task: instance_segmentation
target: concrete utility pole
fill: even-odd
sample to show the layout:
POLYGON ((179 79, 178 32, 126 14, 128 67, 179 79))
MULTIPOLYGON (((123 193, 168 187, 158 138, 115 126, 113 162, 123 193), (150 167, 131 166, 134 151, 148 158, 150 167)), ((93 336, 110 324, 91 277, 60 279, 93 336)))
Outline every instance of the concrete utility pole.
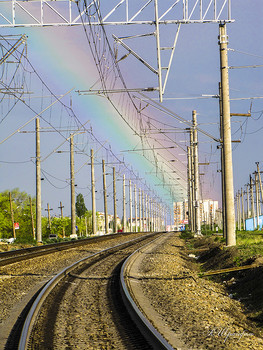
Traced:
POLYGON ((155 202, 155 225, 156 231, 159 231, 160 225, 160 206, 158 202, 155 202))
POLYGON ((225 191, 225 179, 224 160, 223 141, 224 137, 223 136, 223 116, 222 97, 222 92, 221 81, 219 84, 219 102, 220 122, 220 144, 221 164, 221 173, 222 201, 222 215, 223 233, 223 237, 226 238, 226 207, 225 198, 226 200, 225 191))
POLYGON ((156 231, 160 231, 161 229, 161 207, 160 203, 157 202, 156 205, 156 231))
POLYGON ((244 200, 243 190, 241 187, 241 194, 242 210, 242 218, 243 226, 243 230, 245 230, 245 215, 244 200))
POLYGON ((238 195, 237 193, 235 197, 236 209, 236 214, 235 218, 237 219, 236 225, 238 226, 239 222, 238 211, 238 200, 237 199, 238 195))
POLYGON ((154 201, 153 204, 153 219, 155 231, 157 231, 158 227, 158 210, 157 212, 158 205, 156 201, 154 201))
POLYGON ((134 203, 135 219, 135 232, 137 232, 138 221, 137 208, 137 192, 136 183, 134 186, 134 203))
POLYGON ((60 206, 57 208, 59 208, 61 212, 62 226, 63 224, 62 229, 63 238, 65 238, 65 230, 63 220, 63 211, 64 205, 63 207, 61 200, 60 202, 60 206))
POLYGON ((157 203, 156 210, 156 216, 157 220, 156 221, 157 227, 157 231, 160 231, 161 229, 161 207, 160 203, 157 203))
POLYGON ((165 231, 166 231, 167 225, 167 214, 168 216, 167 208, 163 207, 162 210, 163 220, 161 224, 162 226, 162 230, 165 231))
POLYGON ((162 231, 166 230, 164 228, 166 225, 166 214, 165 209, 161 204, 160 209, 160 230, 162 231))
POLYGON ((238 200, 238 192, 235 197, 236 209, 236 213, 235 217, 237 220, 236 224, 238 231, 239 229, 239 217, 238 213, 239 215, 238 200))
POLYGON ((70 173, 71 201, 71 232, 72 234, 76 234, 76 210, 75 187, 75 180, 74 161, 74 137, 72 134, 70 137, 70 173))
MULTIPOLYGON (((178 230, 178 206, 176 201, 173 206, 173 211, 174 223, 176 227, 176 230, 178 230)), ((191 228, 190 229, 191 231, 191 228)))
POLYGON ((200 236, 201 236, 201 225, 200 210, 200 206, 199 175, 199 170, 198 149, 198 144, 197 127, 196 112, 195 109, 192 113, 193 134, 193 143, 194 153, 193 151, 194 157, 194 197, 195 217, 195 235, 200 236))
POLYGON ((253 218, 253 226, 255 230, 256 228, 256 223, 255 214, 254 201, 254 197, 253 182, 251 174, 250 176, 250 190, 251 206, 251 214, 253 218))
POLYGON ((150 210, 150 229, 153 233, 154 231, 154 209, 153 200, 154 199, 150 198, 149 206, 150 210))
POLYGON ((149 231, 153 232, 154 231, 153 216, 153 199, 150 197, 148 197, 148 203, 149 219, 149 231))
POLYGON ((160 209, 160 230, 163 231, 164 231, 164 229, 166 218, 164 207, 161 204, 160 209))
POLYGON ((33 208, 32 203, 32 199, 30 195, 29 199, 30 203, 30 212, 31 218, 32 230, 33 238, 35 241, 36 237, 35 232, 34 221, 33 208))
POLYGON ((153 221, 152 219, 153 223, 154 231, 157 231, 157 206, 155 201, 153 201, 152 204, 152 206, 153 210, 152 208, 153 221))
POLYGON ((247 218, 251 217, 250 216, 250 212, 249 197, 249 190, 250 184, 245 185, 247 186, 247 218))
POLYGON ((104 217, 105 227, 105 233, 108 234, 109 232, 108 212, 107 203, 107 192, 106 179, 105 164, 105 160, 102 160, 102 164, 103 180, 103 185, 104 203, 104 211, 105 219, 104 217))
POLYGON ((155 202, 155 219, 156 227, 156 231, 159 231, 160 225, 160 206, 158 202, 155 202))
POLYGON ((11 192, 9 192, 10 209, 11 217, 12 224, 13 238, 15 238, 16 240, 16 235, 14 223, 14 216, 13 212, 12 199, 11 192))
POLYGON ((144 191, 143 194, 143 232, 147 232, 147 195, 144 191))
MULTIPOLYGON (((191 218, 191 225, 190 229, 192 233, 195 232, 195 226, 196 219, 195 215, 196 215, 194 204, 195 193, 194 188, 194 182, 195 184, 194 177, 195 176, 194 169, 194 155, 193 136, 193 132, 192 127, 189 131, 190 141, 190 148, 189 146, 190 152, 190 165, 189 167, 191 172, 190 173, 191 184, 190 186, 191 192, 190 194, 191 200, 189 204, 191 209, 190 210, 192 215, 191 218)), ((179 225, 178 219, 177 218, 177 228, 179 225)))
POLYGON ((125 178, 125 174, 123 174, 123 232, 126 232, 127 228, 126 223, 126 199, 125 178))
POLYGON ((149 230, 148 221, 149 216, 148 215, 148 196, 149 195, 145 194, 145 222, 146 232, 150 231, 149 230))
POLYGON ((142 209, 142 195, 140 187, 139 190, 139 232, 143 231, 142 230, 142 211, 141 213, 142 209))
POLYGON ((130 232, 134 231, 132 229, 132 218, 133 220, 132 215, 132 189, 131 180, 129 180, 129 205, 130 209, 129 207, 130 211, 130 232))
POLYGON ((232 153, 231 136, 230 106, 229 97, 229 88, 228 65, 228 57, 227 50, 228 40, 226 32, 226 24, 219 24, 219 34, 220 56, 221 76, 222 98, 222 115, 223 137, 223 150, 224 172, 225 194, 226 234, 226 246, 232 246, 236 245, 235 222, 234 194, 233 175, 232 153))
POLYGON ((86 238, 88 235, 88 231, 87 222, 87 218, 85 215, 85 226, 86 238))
POLYGON ((263 189, 262 184, 260 171, 259 166, 259 162, 256 162, 257 168, 258 176, 260 187, 261 196, 260 205, 260 216, 261 214, 261 205, 263 198, 263 189))
POLYGON ((165 220, 164 209, 162 205, 160 203, 158 207, 159 211, 159 229, 157 230, 161 231, 165 230, 163 229, 165 220))
POLYGON ((158 229, 158 205, 156 201, 154 201, 153 206, 153 218, 155 230, 156 232, 158 229))
POLYGON ((164 218, 163 209, 162 205, 160 203, 158 206, 158 231, 161 231, 163 227, 164 218))
POLYGON ((149 196, 148 194, 148 231, 153 231, 152 224, 152 201, 150 197, 149 196))
POLYGON ((141 228, 142 232, 145 232, 145 200, 144 191, 141 192, 142 208, 142 217, 141 228))
POLYGON ((192 216, 193 218, 192 211, 192 169, 191 154, 191 150, 189 145, 187 148, 187 174, 188 192, 188 226, 191 232, 192 232, 192 220, 193 222, 192 216))
POLYGON ((115 167, 113 167, 113 198, 114 220, 114 232, 117 233, 117 207, 116 190, 116 174, 115 167))
POLYGON ((36 118, 35 122, 36 140, 36 232, 37 242, 42 242, 42 231, 41 216, 42 218, 41 211, 41 173, 40 152, 40 127, 39 118, 36 118))
POLYGON ((154 215, 154 202, 152 198, 150 200, 150 215, 151 231, 154 232, 155 230, 154 215))
POLYGON ((156 206, 156 223, 157 231, 160 231, 161 229, 161 207, 160 203, 157 203, 156 206))
POLYGON ((160 206, 160 217, 159 215, 160 219, 160 231, 164 231, 165 221, 166 220, 165 217, 165 210, 163 206, 161 204, 160 206))
POLYGON ((152 220, 152 229, 155 233, 156 229, 156 202, 152 199, 151 205, 152 211, 152 216, 151 214, 152 220))
POLYGON ((240 193, 238 190, 237 197, 237 210, 238 226, 238 230, 241 231, 241 212, 240 197, 240 193))
POLYGON ((168 219, 168 207, 164 208, 164 231, 167 231, 168 219))
POLYGON ((256 202, 256 209, 257 225, 257 230, 259 227, 259 192, 258 183, 257 176, 257 172, 254 173, 255 177, 255 186, 256 202))
POLYGON ((95 234, 96 234, 97 229, 96 216, 96 208, 95 189, 95 180, 94 161, 94 152, 92 148, 91 150, 91 185, 92 203, 92 233, 95 234))
POLYGON ((44 210, 48 212, 48 217, 49 229, 51 233, 51 218, 50 211, 54 209, 50 209, 49 203, 47 203, 47 209, 44 210))

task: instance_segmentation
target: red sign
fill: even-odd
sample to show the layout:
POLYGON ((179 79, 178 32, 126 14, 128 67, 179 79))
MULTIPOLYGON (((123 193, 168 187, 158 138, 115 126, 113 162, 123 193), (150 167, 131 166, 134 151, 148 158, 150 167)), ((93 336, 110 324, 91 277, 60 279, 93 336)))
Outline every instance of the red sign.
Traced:
POLYGON ((15 221, 14 226, 15 229, 19 229, 19 224, 20 223, 16 222, 15 221))

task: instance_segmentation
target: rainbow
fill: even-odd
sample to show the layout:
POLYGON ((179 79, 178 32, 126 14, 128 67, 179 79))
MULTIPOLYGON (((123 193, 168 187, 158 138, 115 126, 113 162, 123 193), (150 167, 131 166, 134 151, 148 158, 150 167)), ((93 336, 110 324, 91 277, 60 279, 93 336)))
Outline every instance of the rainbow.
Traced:
MULTIPOLYGON (((28 36, 28 58, 37 71, 54 93, 62 94, 74 87, 77 90, 88 90, 98 78, 94 62, 89 51, 89 46, 84 36, 83 27, 70 27, 64 27, 24 28, 21 33, 21 28, 5 29, 2 34, 25 34, 28 36)), ((80 96, 76 93, 73 99, 73 109, 83 123, 90 120, 94 133, 101 141, 108 140, 114 153, 119 153, 120 150, 134 148, 139 141, 132 131, 113 109, 107 100, 97 96, 80 96)), ((142 174, 146 171, 150 171, 154 167, 142 157, 133 154, 127 156, 128 162, 133 164, 133 169, 142 174)), ((147 176, 147 183, 152 186, 156 182, 156 178, 153 176, 147 176)), ((153 187, 161 196, 168 193, 161 187, 157 189, 153 187)))

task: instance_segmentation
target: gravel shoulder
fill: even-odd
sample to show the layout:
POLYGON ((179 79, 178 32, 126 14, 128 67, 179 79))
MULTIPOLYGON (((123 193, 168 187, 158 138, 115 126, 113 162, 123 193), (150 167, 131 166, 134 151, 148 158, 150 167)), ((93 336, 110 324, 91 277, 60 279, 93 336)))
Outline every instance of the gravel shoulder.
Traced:
POLYGON ((139 267, 140 281, 140 287, 144 296, 149 300, 151 305, 160 316, 168 329, 175 334, 170 336, 180 338, 183 345, 174 348, 179 349, 227 349, 231 350, 248 349, 263 349, 263 332, 252 322, 246 316, 246 311, 240 301, 231 299, 225 286, 208 279, 198 277, 199 268, 197 264, 193 263, 186 252, 185 242, 179 238, 177 234, 173 233, 161 244, 150 252, 142 253, 143 257, 139 267))

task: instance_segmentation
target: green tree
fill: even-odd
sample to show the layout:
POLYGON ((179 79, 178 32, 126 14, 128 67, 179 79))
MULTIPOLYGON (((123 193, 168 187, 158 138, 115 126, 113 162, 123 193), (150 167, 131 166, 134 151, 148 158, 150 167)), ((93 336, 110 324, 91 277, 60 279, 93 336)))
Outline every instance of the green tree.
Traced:
POLYGON ((76 213, 79 218, 83 217, 85 214, 87 210, 87 208, 86 208, 83 195, 80 192, 77 196, 76 201, 76 213))
MULTIPOLYGON (((31 218, 30 207, 30 196, 25 192, 21 192, 17 187, 11 191, 12 205, 14 217, 14 222, 19 222, 19 228, 16 232, 17 240, 33 240, 32 222, 31 218)), ((13 236, 13 232, 11 215, 9 195, 9 191, 5 191, 0 194, 0 238, 9 238, 13 236)), ((34 220, 35 220, 35 204, 33 199, 32 203, 34 220)))
POLYGON ((68 237, 71 233, 71 222, 70 218, 66 217, 60 218, 55 217, 52 219, 51 232, 52 234, 56 234, 60 237, 63 237, 63 227, 65 232, 65 237, 68 237))
POLYGON ((12 237, 12 225, 10 209, 9 198, 3 193, 1 193, 0 196, 0 237, 3 238, 8 238, 12 237))

